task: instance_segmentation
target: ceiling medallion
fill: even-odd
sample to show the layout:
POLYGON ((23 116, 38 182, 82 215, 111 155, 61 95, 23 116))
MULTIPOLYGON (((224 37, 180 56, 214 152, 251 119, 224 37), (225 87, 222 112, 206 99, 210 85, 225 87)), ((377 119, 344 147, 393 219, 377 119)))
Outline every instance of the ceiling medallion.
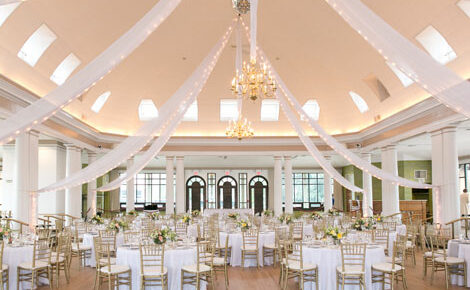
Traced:
POLYGON ((254 136, 254 131, 252 127, 251 128, 251 123, 247 119, 243 119, 241 115, 240 116, 237 121, 229 121, 229 124, 225 132, 226 136, 230 138, 238 138, 236 139, 241 140, 244 138, 249 138, 254 136))
POLYGON ((250 8, 250 1, 248 0, 232 0, 233 8, 240 14, 245 14, 249 12, 250 8))

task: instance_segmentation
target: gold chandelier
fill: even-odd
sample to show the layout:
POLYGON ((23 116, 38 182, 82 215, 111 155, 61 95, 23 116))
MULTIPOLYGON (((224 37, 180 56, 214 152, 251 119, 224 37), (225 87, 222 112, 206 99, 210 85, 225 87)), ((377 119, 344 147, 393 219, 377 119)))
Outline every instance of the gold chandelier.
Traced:
POLYGON ((254 136, 254 131, 252 127, 251 128, 251 123, 247 119, 243 119, 241 115, 240 116, 237 121, 229 121, 229 124, 225 132, 226 136, 230 138, 238 138, 236 139, 241 140, 244 138, 249 138, 253 136, 254 136))
POLYGON ((277 88, 276 84, 272 76, 267 73, 266 63, 261 66, 256 63, 256 60, 252 59, 248 64, 244 61, 241 73, 237 71, 232 81, 232 93, 238 96, 241 96, 254 102, 259 98, 272 98, 277 88))

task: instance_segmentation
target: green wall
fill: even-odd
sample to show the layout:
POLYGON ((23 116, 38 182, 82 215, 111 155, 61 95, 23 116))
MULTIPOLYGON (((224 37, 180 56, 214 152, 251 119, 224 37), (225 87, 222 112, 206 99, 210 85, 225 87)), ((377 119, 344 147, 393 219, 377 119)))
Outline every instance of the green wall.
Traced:
MULTIPOLYGON (((108 192, 97 192, 97 208, 111 209, 110 208, 110 193, 108 192)), ((88 208, 87 201, 88 190, 88 186, 86 182, 85 184, 82 184, 82 216, 84 216, 88 208)), ((97 179, 97 186, 98 188, 102 186, 103 184, 103 179, 108 173, 97 179)), ((87 164, 82 164, 82 168, 83 168, 87 167, 87 164)))

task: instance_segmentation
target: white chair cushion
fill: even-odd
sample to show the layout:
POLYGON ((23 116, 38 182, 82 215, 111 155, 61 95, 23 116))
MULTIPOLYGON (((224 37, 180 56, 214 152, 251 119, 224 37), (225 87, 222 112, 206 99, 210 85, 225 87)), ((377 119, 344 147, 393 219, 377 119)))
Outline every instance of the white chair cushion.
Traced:
MULTIPOLYGON (((107 265, 108 263, 108 258, 101 258, 100 260, 100 264, 103 265, 107 265)), ((110 258, 110 262, 112 265, 116 264, 116 258, 110 258)))
POLYGON ((311 264, 305 263, 303 264, 303 268, 300 267, 300 262, 296 261, 289 261, 288 266, 288 268, 293 270, 300 271, 300 270, 307 271, 314 270, 318 267, 317 266, 316 264, 311 264))
POLYGON ((372 270, 377 270, 383 272, 395 272, 403 270, 401 269, 403 268, 399 265, 395 264, 395 268, 393 270, 392 268, 392 264, 390 263, 378 263, 372 265, 372 270))
POLYGON ((28 262, 20 263, 18 267, 20 268, 29 270, 43 268, 47 267, 50 265, 46 262, 42 261, 36 261, 35 266, 33 269, 32 262, 28 262))
POLYGON ((87 251, 92 249, 91 245, 85 245, 81 243, 78 246, 80 247, 77 247, 77 244, 75 243, 73 244, 72 245, 72 251, 78 251, 79 248, 81 252, 82 251, 87 251))
POLYGON ((126 272, 131 270, 130 269, 129 266, 125 265, 111 265, 111 267, 105 266, 101 268, 101 272, 107 274, 112 274, 114 275, 126 272))
POLYGON ((2 264, 2 272, 8 270, 9 268, 9 266, 5 264, 2 264))
POLYGON ((244 248, 242 245, 241 250, 244 251, 242 250, 249 251, 256 251, 257 249, 258 248, 254 245, 246 245, 244 248))
POLYGON ((50 263, 52 264, 56 264, 58 261, 58 263, 62 263, 66 260, 65 259, 63 255, 59 255, 59 257, 56 257, 58 256, 54 254, 51 258, 51 259, 50 263))
MULTIPOLYGON (((452 257, 447 257, 447 264, 458 264, 463 263, 466 261, 462 258, 452 257)), ((444 257, 438 257, 433 260, 438 263, 445 263, 444 257)))
POLYGON ((213 260, 213 264, 218 266, 221 265, 225 265, 225 259, 222 257, 214 257, 213 260))
POLYGON ((163 267, 163 274, 161 271, 161 267, 155 266, 153 267, 144 267, 144 276, 155 276, 166 275, 168 271, 166 267, 163 267))
POLYGON ((274 244, 266 244, 262 246, 264 247, 262 248, 271 249, 277 249, 276 245, 274 244))
POLYGON ((341 265, 336 268, 337 272, 344 274, 348 274, 355 275, 365 274, 364 270, 363 272, 361 266, 350 265, 346 265, 344 273, 341 265))
MULTIPOLYGON (((183 266, 182 269, 183 270, 187 272, 193 273, 197 273, 197 264, 195 264, 191 265, 183 266)), ((199 264, 199 273, 203 272, 207 272, 211 270, 211 267, 207 265, 203 264, 199 264)))
MULTIPOLYGON (((394 262, 391 260, 394 258, 387 256, 385 257, 385 261, 386 263, 390 263, 394 262)), ((402 261, 402 259, 400 258, 395 258, 395 263, 398 264, 396 263, 401 263, 402 261)))

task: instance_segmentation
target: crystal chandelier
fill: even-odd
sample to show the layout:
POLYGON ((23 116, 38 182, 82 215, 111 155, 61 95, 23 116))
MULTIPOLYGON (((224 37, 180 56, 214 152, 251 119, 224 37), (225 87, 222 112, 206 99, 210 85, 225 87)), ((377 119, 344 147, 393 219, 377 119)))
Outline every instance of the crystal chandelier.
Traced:
POLYGON ((233 8, 240 14, 246 14, 250 9, 250 1, 248 0, 232 0, 233 8))
POLYGON ((266 63, 262 67, 255 62, 257 61, 252 59, 248 65, 245 61, 243 65, 241 73, 237 71, 232 81, 232 93, 236 95, 241 96, 254 102, 259 98, 272 98, 277 88, 276 84, 272 76, 267 73, 266 63))
POLYGON ((240 116, 237 121, 229 121, 229 124, 225 132, 226 136, 230 138, 238 138, 236 139, 241 140, 244 138, 249 138, 253 136, 254 136, 254 131, 251 127, 251 122, 249 122, 246 118, 244 119, 240 116))

